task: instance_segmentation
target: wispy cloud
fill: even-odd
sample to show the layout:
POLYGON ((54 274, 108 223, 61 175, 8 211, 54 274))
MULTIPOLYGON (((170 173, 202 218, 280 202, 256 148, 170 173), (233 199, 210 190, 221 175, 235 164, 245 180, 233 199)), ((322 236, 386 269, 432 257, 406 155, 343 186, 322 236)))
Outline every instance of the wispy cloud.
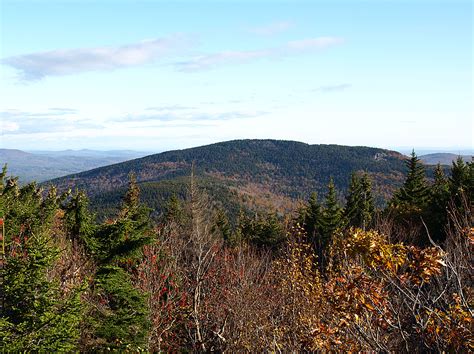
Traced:
POLYGON ((10 134, 14 135, 27 134, 33 134, 47 132, 64 132, 72 129, 97 128, 102 126, 93 120, 81 118, 77 115, 78 111, 74 109, 66 108, 51 108, 41 112, 29 112, 18 110, 5 110, 0 112, 1 130, 2 134, 10 134))
POLYGON ((322 37, 310 38, 301 40, 291 41, 286 44, 286 49, 291 52, 295 52, 311 50, 320 50, 325 49, 342 43, 345 41, 339 37, 332 37, 328 36, 326 37, 322 37))
POLYGON ((249 27, 248 32, 259 35, 264 36, 269 36, 284 32, 291 28, 294 25, 289 21, 277 21, 279 22, 275 22, 261 26, 250 28, 249 27))
POLYGON ((7 121, 2 119, 1 121, 0 119, 0 130, 2 134, 14 132, 20 129, 20 126, 17 124, 19 123, 7 121))
POLYGON ((146 108, 147 111, 160 111, 158 112, 165 111, 182 111, 195 109, 195 107, 179 105, 168 105, 166 106, 155 106, 146 108))
POLYGON ((320 92, 324 93, 331 92, 343 91, 352 87, 352 84, 346 83, 344 83, 342 84, 322 86, 321 86, 312 90, 314 92, 320 92))
POLYGON ((320 51, 340 44, 345 41, 339 37, 317 37, 301 40, 288 42, 281 46, 267 49, 248 51, 224 51, 195 57, 189 60, 179 62, 175 64, 178 70, 182 71, 189 72, 211 69, 219 66, 233 64, 238 64, 265 58, 290 56, 310 52, 320 51))
POLYGON ((5 136, 11 135, 20 136, 18 135, 59 134, 74 131, 92 132, 104 134, 106 130, 118 130, 139 129, 148 127, 157 128, 184 127, 188 128, 209 126, 232 120, 248 119, 260 117, 268 112, 252 110, 207 111, 195 108, 176 105, 157 107, 152 110, 145 108, 144 110, 122 115, 113 115, 101 118, 97 117, 91 118, 74 109, 66 108, 52 108, 37 112, 30 112, 13 109, 0 111, 0 133, 5 136))
POLYGON ((15 109, 11 109, 0 111, 0 118, 13 118, 18 119, 34 117, 43 118, 59 116, 73 115, 79 112, 78 110, 70 108, 50 108, 40 112, 29 112, 15 109))
POLYGON ((102 47, 75 49, 69 49, 48 51, 10 57, 3 59, 1 63, 12 67, 18 70, 24 80, 39 80, 47 76, 58 76, 90 71, 103 71, 151 63, 172 53, 179 48, 188 47, 190 42, 188 37, 180 35, 173 35, 175 36, 145 40, 136 43, 115 47, 102 47))
MULTIPOLYGON (((164 58, 173 54, 183 54, 180 50, 187 49, 192 45, 189 37, 181 35, 145 40, 136 43, 115 47, 103 47, 56 50, 9 57, 2 59, 0 63, 14 68, 18 70, 22 79, 28 81, 40 80, 49 76, 60 76, 92 71, 107 71, 152 63, 164 58)), ((190 72, 209 69, 223 65, 238 64, 265 58, 289 56, 309 52, 323 50, 342 43, 344 39, 337 37, 318 37, 288 42, 278 47, 256 50, 239 50, 223 51, 197 56, 177 62, 173 64, 177 70, 190 72)), ((285 27, 284 23, 280 23, 272 29, 285 27)), ((271 25, 266 30, 269 34, 271 25)), ((58 108, 58 112, 62 112, 62 108, 58 108)))
POLYGON ((180 107, 175 110, 169 110, 165 112, 156 111, 158 113, 140 113, 130 114, 120 117, 111 118, 108 122, 131 122, 135 123, 152 122, 158 123, 159 122, 194 122, 217 121, 225 121, 237 119, 245 119, 259 117, 268 113, 264 111, 238 111, 216 112, 209 113, 196 110, 183 111, 180 107))
POLYGON ((177 70, 190 72, 209 69, 220 65, 242 63, 261 58, 271 56, 271 51, 265 50, 261 50, 257 51, 227 51, 206 55, 198 56, 188 60, 176 63, 177 70))

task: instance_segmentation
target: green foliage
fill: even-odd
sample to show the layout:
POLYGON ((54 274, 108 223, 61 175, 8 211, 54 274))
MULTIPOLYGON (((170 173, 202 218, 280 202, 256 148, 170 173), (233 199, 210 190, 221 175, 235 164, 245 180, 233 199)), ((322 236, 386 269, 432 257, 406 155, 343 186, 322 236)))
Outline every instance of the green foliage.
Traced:
POLYGON ((344 213, 348 226, 359 227, 365 230, 371 223, 375 211, 374 200, 372 192, 371 180, 367 173, 361 175, 353 173, 351 177, 351 182, 348 191, 347 201, 344 213))
POLYGON ((298 215, 296 221, 305 231, 309 242, 313 247, 316 252, 322 257, 322 250, 320 246, 320 225, 323 213, 321 204, 318 202, 317 193, 313 192, 310 197, 306 204, 298 211, 298 215))
POLYGON ((470 201, 474 201, 474 163, 464 163, 463 159, 459 156, 457 160, 452 164, 451 172, 451 176, 449 180, 450 187, 449 187, 451 195, 453 198, 455 203, 458 208, 462 207, 463 202, 462 198, 465 197, 470 201))
POLYGON ((339 228, 343 226, 342 209, 339 204, 337 198, 335 186, 333 181, 331 177, 328 187, 328 191, 326 196, 322 213, 319 224, 320 236, 319 243, 319 247, 323 252, 328 246, 335 231, 339 228))
POLYGON ((93 312, 92 321, 95 332, 95 339, 92 346, 96 349, 105 349, 105 348, 136 351, 145 349, 147 336, 149 327, 148 312, 146 304, 146 297, 137 289, 132 284, 130 276, 123 268, 115 266, 105 265, 100 267, 96 275, 95 282, 95 289, 96 295, 99 299, 99 308, 93 312))
POLYGON ((21 240, 14 241, 15 245, 11 247, 14 254, 10 256, 4 270, 3 297, 5 308, 0 325, 1 344, 0 349, 11 351, 69 351, 75 349, 79 338, 79 328, 83 307, 80 301, 81 289, 74 289, 64 298, 61 293, 61 288, 59 283, 47 279, 47 270, 52 267, 59 254, 57 249, 52 246, 46 235, 40 234, 29 237, 23 236, 21 240))
POLYGON ((219 209, 216 214, 216 220, 215 222, 216 226, 215 226, 222 236, 225 242, 230 243, 232 243, 232 229, 227 216, 224 210, 220 209, 219 209))
POLYGON ((429 191, 425 175, 425 171, 424 167, 413 150, 411 157, 407 162, 408 173, 405 181, 403 185, 395 194, 391 202, 392 206, 400 210, 416 212, 417 210, 420 214, 426 206, 429 200, 429 191))
POLYGON ((65 224, 68 235, 71 239, 76 238, 85 243, 90 251, 92 251, 98 247, 93 236, 96 230, 96 226, 93 215, 89 212, 89 205, 87 197, 84 192, 78 192, 71 197, 68 203, 64 206, 65 214, 65 224))
POLYGON ((426 217, 426 221, 429 228, 430 235, 436 242, 441 243, 445 238, 445 225, 447 224, 448 216, 448 207, 450 199, 449 182, 445 175, 442 167, 438 164, 435 170, 434 181, 430 188, 430 201, 426 217))
POLYGON ((59 200, 53 188, 44 199, 34 183, 20 189, 16 179, 5 179, 6 169, 4 169, 1 176, 0 212, 5 222, 7 248, 5 257, 5 263, 1 269, 2 282, 0 295, 3 307, 0 319, 0 351, 33 351, 46 352, 75 350, 79 336, 79 324, 82 318, 82 305, 79 298, 83 288, 63 289, 57 280, 50 279, 48 274, 59 258, 60 252, 54 242, 53 222, 58 211, 59 200))
POLYGON ((176 194, 172 194, 164 208, 163 217, 163 222, 169 222, 173 221, 177 223, 183 223, 186 217, 184 209, 182 203, 179 199, 176 194))
POLYGON ((265 215, 261 216, 255 213, 255 217, 250 217, 246 215, 242 214, 237 227, 238 238, 241 240, 262 248, 267 248, 275 250, 285 241, 285 232, 282 223, 279 219, 276 214, 265 215))
POLYGON ((123 200, 122 207, 117 218, 97 226, 92 236, 85 240, 86 245, 98 264, 98 268, 95 275, 94 292, 102 307, 91 312, 94 338, 89 345, 92 349, 105 348, 139 350, 145 348, 149 324, 146 302, 146 296, 134 287, 127 270, 134 267, 142 254, 143 246, 150 243, 154 239, 151 227, 150 210, 139 203, 139 190, 134 177, 130 176, 129 188, 123 200))

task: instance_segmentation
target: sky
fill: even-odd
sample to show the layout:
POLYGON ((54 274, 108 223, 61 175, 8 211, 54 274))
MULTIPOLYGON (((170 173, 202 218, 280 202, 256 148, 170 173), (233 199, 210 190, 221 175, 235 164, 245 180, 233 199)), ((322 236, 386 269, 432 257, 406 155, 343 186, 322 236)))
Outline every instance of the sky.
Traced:
POLYGON ((28 150, 99 149, 128 149, 158 152, 235 139, 262 138, 293 140, 314 144, 360 145, 390 148, 399 147, 461 149, 473 149, 472 1, 468 0, 433 0, 231 1, 178 0, 168 1, 85 0, 81 1, 0 0, 0 147, 28 150))

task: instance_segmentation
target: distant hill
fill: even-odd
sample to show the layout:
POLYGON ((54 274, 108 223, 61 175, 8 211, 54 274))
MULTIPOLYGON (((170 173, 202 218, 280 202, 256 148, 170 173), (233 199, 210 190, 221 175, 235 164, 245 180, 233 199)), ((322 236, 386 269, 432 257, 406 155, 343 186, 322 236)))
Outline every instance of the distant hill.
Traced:
POLYGON ((39 182, 67 175, 73 173, 89 170, 94 168, 128 160, 146 155, 146 153, 135 152, 131 151, 106 151, 84 150, 46 151, 28 152, 12 149, 0 149, 0 162, 2 166, 7 162, 9 175, 19 176, 21 182, 25 183, 35 180, 39 182))
MULTIPOLYGON (((454 154, 450 153, 431 153, 433 154, 428 154, 419 156, 420 160, 424 163, 428 165, 435 165, 439 163, 439 164, 444 165, 451 165, 453 161, 457 159, 459 155, 454 154)), ((472 158, 472 155, 463 155, 461 156, 465 162, 471 162, 472 158)))
POLYGON ((43 155, 53 157, 62 157, 67 156, 84 157, 107 158, 116 158, 131 159, 145 156, 151 154, 146 152, 141 152, 130 150, 110 150, 104 151, 87 149, 75 150, 67 149, 69 150, 55 151, 40 151, 42 150, 34 151, 26 151, 38 155, 43 155))
POLYGON ((173 193, 184 196, 193 162, 195 166, 195 173, 201 183, 215 199, 225 207, 234 211, 241 205, 254 209, 270 207, 280 210, 287 210, 295 207, 297 201, 308 197, 311 192, 316 191, 323 197, 330 175, 341 192, 347 188, 351 172, 363 170, 368 172, 374 177, 374 186, 379 204, 383 202, 403 180, 405 171, 404 156, 398 152, 375 148, 332 145, 312 145, 291 141, 269 140, 234 140, 195 148, 165 152, 88 171, 59 178, 48 182, 57 185, 60 189, 77 188, 85 190, 91 198, 93 204, 102 212, 117 206, 126 188, 129 173, 134 171, 142 190, 142 199, 150 206, 159 211, 168 197, 173 193))

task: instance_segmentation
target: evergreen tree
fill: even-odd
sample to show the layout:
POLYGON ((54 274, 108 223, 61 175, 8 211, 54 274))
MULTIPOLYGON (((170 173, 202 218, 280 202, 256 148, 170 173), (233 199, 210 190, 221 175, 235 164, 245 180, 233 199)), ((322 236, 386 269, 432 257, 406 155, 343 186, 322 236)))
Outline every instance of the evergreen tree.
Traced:
POLYGON ((237 227, 237 236, 235 237, 240 239, 261 248, 267 248, 275 250, 280 246, 285 239, 285 234, 283 226, 277 215, 273 213, 273 214, 259 216, 257 213, 253 218, 243 215, 239 219, 239 224, 237 227))
POLYGON ((344 212, 344 216, 349 227, 350 226, 359 227, 365 230, 371 223, 375 209, 370 178, 366 172, 360 176, 356 173, 352 174, 348 193, 346 206, 344 212))
POLYGON ((173 193, 167 202, 164 208, 163 219, 164 222, 170 222, 172 221, 176 223, 180 224, 184 223, 185 213, 181 202, 175 193, 173 193))
POLYGON ((296 222, 300 224, 301 228, 302 226, 306 232, 309 241, 313 246, 316 250, 318 243, 318 227, 320 219, 322 213, 321 208, 322 208, 318 200, 317 193, 313 192, 307 202, 298 212, 298 216, 296 222))
POLYGON ((131 175, 128 191, 124 198, 119 215, 115 220, 99 225, 92 236, 86 240, 88 250, 94 257, 98 266, 95 276, 94 292, 101 306, 91 314, 92 329, 94 338, 90 340, 89 349, 101 349, 108 348, 122 350, 140 350, 145 348, 149 325, 146 295, 141 292, 133 286, 130 272, 135 266, 142 253, 142 247, 152 241, 153 237, 150 218, 150 210, 139 204, 139 191, 135 178, 131 175))
POLYGON ((318 252, 317 252, 320 259, 320 263, 321 267, 324 267, 325 252, 329 245, 335 231, 339 228, 343 226, 342 209, 337 200, 337 196, 333 178, 331 177, 328 187, 328 191, 325 200, 321 216, 319 220, 318 227, 319 232, 317 246, 318 252))
POLYGON ((437 242, 440 243, 445 239, 445 229, 447 222, 447 210, 450 197, 449 186, 449 182, 444 173, 444 170, 439 163, 436 167, 434 174, 434 182, 430 189, 430 201, 426 219, 431 237, 437 242))
POLYGON ((87 245, 89 250, 97 249, 97 245, 92 245, 96 240, 93 236, 97 226, 94 221, 94 217, 90 212, 88 199, 84 192, 81 191, 72 196, 69 201, 64 207, 65 213, 65 223, 68 234, 71 239, 78 239, 83 243, 87 245))
POLYGON ((474 197, 474 170, 473 163, 465 163, 460 155, 455 162, 453 161, 451 172, 451 176, 449 179, 449 186, 451 197, 454 201, 457 207, 461 207, 462 203, 463 203, 462 198, 468 198, 468 201, 472 201, 474 197))
POLYGON ((223 238, 226 243, 231 244, 233 243, 232 234, 232 230, 227 216, 224 210, 223 209, 219 209, 216 214, 215 228, 219 231, 223 238))
POLYGON ((82 306, 80 300, 81 288, 74 288, 65 293, 57 281, 48 277, 48 273, 54 266, 61 253, 55 244, 53 222, 57 216, 59 202, 54 189, 50 190, 47 196, 43 199, 41 190, 33 183, 20 188, 16 179, 5 180, 6 170, 4 169, 1 176, 0 187, 0 214, 5 219, 6 229, 7 252, 5 262, 1 268, 1 290, 2 311, 0 319, 0 351, 5 352, 50 352, 75 350, 79 337, 79 326, 82 314, 82 306))
POLYGON ((429 192, 425 175, 425 170, 423 166, 413 150, 411 157, 407 162, 408 174, 403 186, 396 192, 391 202, 391 206, 405 212, 409 212, 422 213, 429 200, 429 192))

